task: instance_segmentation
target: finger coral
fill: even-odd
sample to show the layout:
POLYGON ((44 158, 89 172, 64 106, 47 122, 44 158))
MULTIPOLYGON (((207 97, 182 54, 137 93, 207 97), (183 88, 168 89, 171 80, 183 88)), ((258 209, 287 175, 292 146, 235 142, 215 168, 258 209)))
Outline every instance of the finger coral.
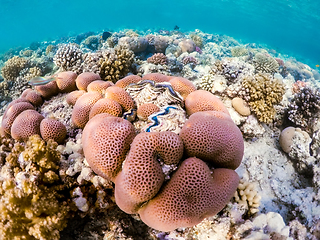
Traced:
POLYGON ((107 54, 105 54, 105 58, 100 60, 99 65, 100 63, 100 73, 101 79, 114 82, 114 83, 126 75, 129 71, 134 59, 134 53, 130 50, 125 47, 120 45, 114 48, 114 52, 111 52, 107 54))
POLYGON ((217 214, 231 198, 237 188, 239 182, 239 178, 236 172, 232 170, 223 168, 218 169, 214 169, 212 174, 206 163, 197 158, 187 158, 174 174, 169 182, 159 194, 145 205, 138 212, 142 220, 148 225, 158 230, 165 231, 170 231, 180 227, 191 227, 201 222, 205 218, 217 214))
POLYGON ((83 53, 81 49, 75 44, 62 44, 58 49, 54 57, 54 62, 60 69, 60 71, 70 71, 77 72, 77 73, 81 72, 81 65, 83 53))
POLYGON ((276 112, 273 106, 280 103, 282 99, 285 92, 284 84, 279 80, 275 78, 268 74, 259 73, 252 77, 248 76, 244 78, 242 82, 242 86, 245 92, 248 93, 248 97, 247 101, 251 109, 257 117, 260 122, 271 123, 273 120, 276 112))
POLYGON ((60 231, 67 226, 67 220, 70 215, 70 208, 68 200, 63 198, 61 193, 64 188, 58 174, 58 163, 60 159, 60 155, 56 150, 57 144, 50 141, 46 144, 39 136, 33 136, 27 143, 24 152, 22 146, 16 146, 13 154, 7 157, 8 162, 7 166, 8 170, 12 172, 11 176, 0 180, 0 206, 1 210, 0 227, 0 234, 3 239, 49 239, 56 240, 60 239, 60 231), (13 171, 14 167, 17 171, 13 171))
POLYGON ((22 70, 29 66, 29 63, 27 59, 18 57, 19 56, 15 56, 11 58, 10 58, 1 69, 1 74, 4 79, 8 81, 14 81, 19 75, 22 70))

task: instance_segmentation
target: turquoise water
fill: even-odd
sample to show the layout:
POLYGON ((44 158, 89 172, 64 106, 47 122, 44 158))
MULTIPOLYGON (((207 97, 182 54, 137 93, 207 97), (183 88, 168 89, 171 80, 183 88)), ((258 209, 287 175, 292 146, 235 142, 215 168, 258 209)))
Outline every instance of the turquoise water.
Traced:
POLYGON ((210 33, 226 34, 244 43, 250 42, 263 43, 276 50, 294 56, 299 60, 307 62, 313 67, 320 62, 320 1, 300 0, 227 0, 169 1, 165 0, 159 1, 134 1, 130 0, 116 1, 100 1, 96 0, 86 1, 77 0, 65 1, 60 0, 44 1, 31 0, 27 1, 17 0, 0 0, 0 53, 19 46, 26 47, 36 41, 52 40, 62 37, 89 31, 116 30, 127 28, 143 29, 152 28, 162 28, 171 30, 177 24, 182 32, 197 29, 210 33))

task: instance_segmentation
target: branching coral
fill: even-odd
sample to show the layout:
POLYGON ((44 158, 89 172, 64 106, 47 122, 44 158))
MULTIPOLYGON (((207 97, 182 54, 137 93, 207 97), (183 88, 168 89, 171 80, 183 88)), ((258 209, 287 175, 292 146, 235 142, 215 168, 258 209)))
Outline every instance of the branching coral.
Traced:
POLYGON ((6 80, 9 81, 13 81, 18 77, 19 77, 21 71, 29 66, 29 63, 27 59, 16 56, 14 57, 13 57, 6 62, 4 66, 1 70, 2 77, 6 80))
POLYGON ((77 45, 73 44, 64 44, 59 47, 54 57, 54 63, 59 67, 61 71, 70 71, 79 72, 81 68, 82 58, 83 53, 82 51, 77 45))
POLYGON ((317 89, 313 89, 310 87, 305 87, 300 89, 300 92, 296 93, 292 101, 288 107, 287 114, 288 119, 293 123, 298 126, 305 128, 310 127, 311 124, 316 120, 317 116, 317 115, 320 111, 320 91, 317 89))
POLYGON ((1 211, 0 228, 0 235, 5 239, 59 239, 59 231, 66 226, 68 214, 70 213, 70 201, 63 199, 61 193, 64 188, 58 174, 58 162, 60 159, 60 155, 56 150, 57 144, 50 140, 46 146, 45 142, 35 135, 30 138, 24 151, 22 145, 16 145, 12 154, 8 155, 6 165, 2 168, 2 172, 6 171, 11 172, 11 176, 1 180, 0 191, 0 207, 1 211))
POLYGON ((149 63, 152 63, 158 65, 158 64, 163 65, 167 64, 167 59, 166 55, 165 55, 162 53, 157 53, 153 55, 147 59, 148 64, 149 63))
POLYGON ((114 48, 114 53, 111 53, 107 54, 105 59, 101 59, 99 63, 101 64, 100 73, 101 79, 108 80, 115 82, 126 75, 129 71, 132 64, 134 60, 134 52, 121 45, 114 48))
POLYGON ((268 123, 272 122, 276 112, 273 105, 279 104, 285 92, 285 88, 283 83, 279 80, 274 78, 268 74, 259 73, 252 77, 248 76, 243 79, 242 84, 244 91, 248 94, 247 101, 251 109, 255 114, 260 122, 268 123))

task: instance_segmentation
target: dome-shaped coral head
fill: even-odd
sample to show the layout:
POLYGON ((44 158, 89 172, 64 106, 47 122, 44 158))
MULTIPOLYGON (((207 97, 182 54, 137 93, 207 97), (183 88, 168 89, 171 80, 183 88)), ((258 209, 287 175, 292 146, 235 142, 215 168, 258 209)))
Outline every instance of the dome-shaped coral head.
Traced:
POLYGON ((123 116, 122 115, 122 109, 121 105, 117 102, 111 99, 106 98, 102 98, 95 103, 91 109, 89 115, 89 119, 93 118, 96 115, 102 113, 107 113, 114 116, 119 117, 123 116))
POLYGON ((236 169, 240 164, 242 160, 244 151, 244 144, 242 135, 239 129, 228 115, 222 112, 214 111, 206 111, 202 112, 199 112, 192 114, 183 127, 180 134, 184 144, 186 154, 190 157, 197 157, 213 165, 213 167, 218 167, 236 169))
POLYGON ((17 116, 12 125, 11 131, 11 135, 15 140, 27 142, 30 136, 35 135, 40 135, 40 124, 44 117, 36 111, 34 110, 25 110, 17 116))
POLYGON ((71 106, 75 105, 75 104, 79 97, 80 97, 86 93, 86 91, 82 90, 75 90, 77 91, 73 91, 67 94, 66 98, 66 102, 70 105, 73 105, 71 106))
POLYGON ((11 133, 11 129, 13 122, 20 113, 24 111, 29 109, 33 109, 34 111, 34 108, 32 104, 28 102, 25 102, 23 98, 21 103, 17 101, 13 104, 9 105, 4 114, 3 117, 1 125, 4 132, 8 135, 12 134, 11 133))
POLYGON ((219 98, 215 96, 211 93, 207 91, 203 90, 197 90, 192 92, 186 97, 185 101, 185 105, 186 111, 189 116, 196 112, 203 111, 220 111, 225 113, 229 115, 229 113, 227 109, 219 98))
POLYGON ((159 73, 147 73, 149 74, 145 74, 142 78, 142 80, 152 80, 156 82, 156 83, 159 82, 168 82, 169 80, 169 79, 166 75, 159 73))
POLYGON ((86 124, 89 120, 89 114, 93 106, 98 100, 102 98, 101 94, 97 92, 88 92, 79 97, 75 104, 73 109, 71 118, 72 122, 76 127, 80 128, 84 128, 86 124))
POLYGON ((98 80, 96 80, 92 82, 87 86, 87 90, 88 92, 95 91, 96 91, 102 94, 104 94, 107 88, 109 88, 109 87, 114 85, 114 83, 110 81, 98 80))
POLYGON ((108 88, 107 88, 105 92, 105 98, 111 99, 119 103, 124 110, 125 112, 131 110, 134 106, 134 102, 130 95, 122 88, 116 86, 112 86, 108 88))
POLYGON ((54 119, 43 119, 40 124, 40 129, 41 137, 47 142, 50 140, 48 139, 52 139, 59 144, 63 143, 64 139, 65 140, 67 133, 67 131, 65 125, 59 121, 54 119))
POLYGON ((56 82, 59 89, 61 93, 67 93, 72 91, 77 90, 76 82, 77 74, 71 71, 67 71, 65 72, 61 72, 57 74, 57 77, 56 82))
POLYGON ((123 168, 116 178, 115 183, 115 196, 116 202, 120 209, 127 213, 136 213, 141 204, 153 198, 159 192, 164 180, 164 174, 159 163, 159 161, 167 165, 178 164, 183 154, 183 144, 181 138, 173 132, 166 131, 164 132, 144 132, 137 135, 134 139, 131 145, 130 151, 123 166, 123 168))
POLYGON ((122 162, 123 162, 129 149, 135 135, 135 130, 132 124, 127 120, 117 117, 112 116, 106 113, 102 113, 95 116, 88 122, 83 131, 82 140, 84 154, 88 163, 95 173, 112 181, 121 169, 122 162))
POLYGON ((96 80, 100 80, 101 79, 99 75, 92 72, 84 72, 80 74, 79 74, 76 79, 76 81, 75 79, 76 85, 79 90, 83 90, 87 91, 87 86, 92 82, 96 80))
POLYGON ((169 82, 172 86, 174 90, 180 94, 183 98, 184 99, 192 92, 196 91, 196 88, 192 82, 185 78, 181 77, 174 77, 170 79, 169 82))
POLYGON ((44 85, 35 86, 35 88, 41 95, 44 99, 49 99, 53 96, 57 95, 59 93, 59 89, 56 81, 52 81, 44 85))
POLYGON ((124 88, 130 84, 133 83, 139 83, 137 82, 141 81, 141 77, 137 75, 129 75, 121 79, 116 82, 115 86, 119 87, 124 88))
POLYGON ((239 183, 239 177, 234 170, 222 168, 211 171, 208 167, 202 160, 193 157, 184 160, 178 170, 175 172, 170 180, 156 197, 151 200, 138 211, 143 222, 155 229, 162 231, 171 231, 177 228, 184 227, 191 227, 199 223, 205 218, 216 214, 223 209, 230 200, 236 190, 239 183))

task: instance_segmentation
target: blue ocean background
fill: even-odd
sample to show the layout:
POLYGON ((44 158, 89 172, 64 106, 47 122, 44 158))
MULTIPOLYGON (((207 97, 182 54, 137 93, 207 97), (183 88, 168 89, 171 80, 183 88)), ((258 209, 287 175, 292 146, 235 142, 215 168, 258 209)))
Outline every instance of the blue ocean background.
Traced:
POLYGON ((144 30, 149 29, 165 29, 172 30, 175 25, 179 26, 181 31, 191 31, 197 29, 208 33, 228 35, 243 43, 254 43, 265 44, 279 52, 293 56, 298 60, 309 64, 314 69, 320 62, 320 1, 302 0, 203 0, 192 1, 182 0, 170 1, 166 0, 158 1, 135 1, 129 0, 109 1, 93 0, 89 1, 79 0, 50 0, 28 0, 0 0, 0 52, 4 52, 11 48, 22 47, 28 47, 32 42, 51 41, 62 37, 74 35, 90 31, 105 31, 110 30, 114 31, 127 28, 144 30))

